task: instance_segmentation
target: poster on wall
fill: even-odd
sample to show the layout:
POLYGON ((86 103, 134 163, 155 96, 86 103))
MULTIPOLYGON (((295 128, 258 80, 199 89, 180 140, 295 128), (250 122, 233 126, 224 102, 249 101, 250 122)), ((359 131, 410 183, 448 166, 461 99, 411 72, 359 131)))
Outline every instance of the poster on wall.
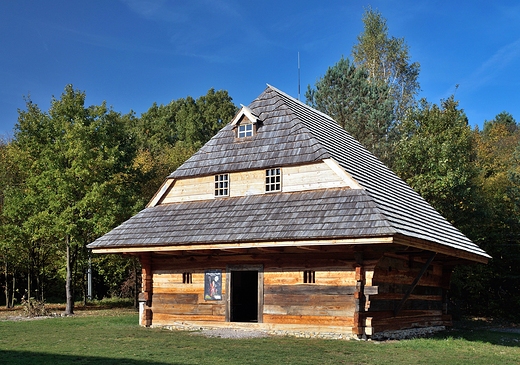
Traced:
POLYGON ((205 276, 204 299, 206 300, 222 300, 222 270, 205 270, 205 276))

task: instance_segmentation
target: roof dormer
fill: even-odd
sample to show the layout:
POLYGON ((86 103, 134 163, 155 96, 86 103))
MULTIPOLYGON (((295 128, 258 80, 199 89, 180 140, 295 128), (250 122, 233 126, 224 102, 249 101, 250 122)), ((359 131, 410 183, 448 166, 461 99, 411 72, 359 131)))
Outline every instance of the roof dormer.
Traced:
POLYGON ((231 123, 235 132, 235 137, 238 139, 244 139, 250 137, 252 137, 256 134, 258 122, 259 121, 256 115, 255 116, 247 106, 241 105, 242 107, 231 123))

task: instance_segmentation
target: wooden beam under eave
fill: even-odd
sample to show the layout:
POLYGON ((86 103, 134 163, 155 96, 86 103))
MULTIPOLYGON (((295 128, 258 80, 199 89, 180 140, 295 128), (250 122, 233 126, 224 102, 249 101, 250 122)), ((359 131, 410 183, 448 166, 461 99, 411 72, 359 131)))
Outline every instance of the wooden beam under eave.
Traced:
POLYGON ((321 246, 296 246, 297 249, 308 251, 314 251, 314 252, 318 251, 323 252, 327 249, 321 246))
POLYGON ((258 251, 269 253, 281 253, 285 252, 285 248, 281 248, 265 247, 258 247, 258 251))
POLYGON ((136 247, 92 248, 92 253, 112 253, 133 252, 137 253, 142 252, 158 252, 181 251, 219 250, 228 249, 263 248, 282 248, 287 247, 310 246, 345 245, 363 245, 384 244, 393 243, 393 236, 388 236, 384 237, 333 239, 300 240, 298 241, 278 241, 256 242, 228 243, 222 243, 182 245, 143 246, 136 247))
POLYGON ((220 251, 228 253, 236 254, 240 254, 245 253, 243 249, 221 249, 220 251))
POLYGON ((453 257, 457 259, 462 260, 482 263, 487 264, 490 258, 479 254, 466 251, 460 249, 456 249, 448 246, 424 240, 406 236, 400 235, 395 237, 394 238, 394 243, 405 246, 409 246, 417 249, 417 248, 428 251, 453 257))

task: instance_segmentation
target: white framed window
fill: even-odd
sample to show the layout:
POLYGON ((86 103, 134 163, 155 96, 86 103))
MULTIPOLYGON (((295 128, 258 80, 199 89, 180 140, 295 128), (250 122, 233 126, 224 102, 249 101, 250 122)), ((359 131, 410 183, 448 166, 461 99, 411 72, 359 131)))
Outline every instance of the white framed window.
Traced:
POLYGON ((220 175, 215 175, 215 197, 222 196, 229 196, 229 174, 218 174, 220 175))
POLYGON ((271 169, 267 169, 266 172, 266 182, 265 186, 266 192, 274 192, 281 191, 281 169, 279 168, 275 168, 271 169))
POLYGON ((242 138, 249 137, 253 136, 253 124, 251 123, 246 123, 238 125, 237 136, 238 138, 242 138))

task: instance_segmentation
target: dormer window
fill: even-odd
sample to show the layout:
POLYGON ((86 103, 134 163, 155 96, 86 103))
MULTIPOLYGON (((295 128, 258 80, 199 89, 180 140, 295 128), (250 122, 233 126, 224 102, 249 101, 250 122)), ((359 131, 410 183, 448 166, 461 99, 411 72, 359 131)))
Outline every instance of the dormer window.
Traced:
POLYGON ((238 125, 237 136, 239 138, 252 137, 253 135, 253 124, 251 123, 246 123, 238 125))
POLYGON ((239 112, 235 117, 231 123, 235 131, 235 135, 238 140, 242 139, 249 138, 254 136, 256 131, 258 119, 252 112, 248 107, 242 106, 242 108, 239 112))

